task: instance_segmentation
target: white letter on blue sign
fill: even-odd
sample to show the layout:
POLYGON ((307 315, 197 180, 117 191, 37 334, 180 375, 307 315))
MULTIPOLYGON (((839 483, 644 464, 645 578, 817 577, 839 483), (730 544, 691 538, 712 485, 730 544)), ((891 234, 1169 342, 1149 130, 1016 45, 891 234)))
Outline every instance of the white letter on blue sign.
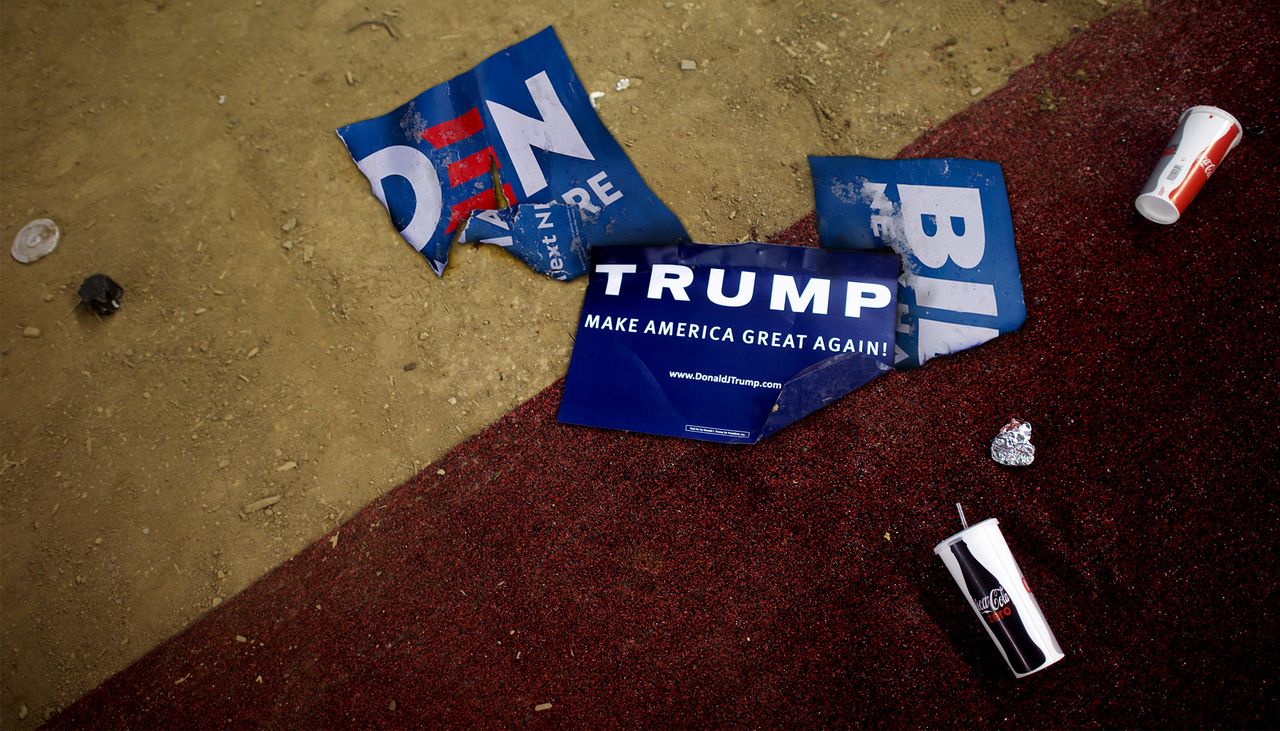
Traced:
POLYGON ((662 290, 666 289, 670 291, 674 299, 682 301, 690 301, 685 289, 695 280, 692 268, 681 265, 653 264, 647 297, 651 299, 661 299, 662 290))
MULTIPOLYGON (((904 233, 912 254, 925 266, 936 270, 942 268, 949 260, 965 270, 980 266, 985 252, 985 226, 979 189, 971 188, 899 184, 898 188, 901 200, 904 233), (925 230, 926 217, 932 220, 933 234, 925 230)), ((903 283, 914 292, 917 307, 991 316, 998 314, 994 285, 929 277, 908 271, 903 283)), ((990 328, 937 321, 918 316, 917 358, 920 365, 935 356, 959 351, 997 337, 998 331, 990 328)), ((905 354, 900 353, 897 360, 905 359, 905 354)))
POLYGON ((812 311, 816 314, 827 314, 829 302, 830 281, 826 279, 811 278, 802 295, 798 290, 795 278, 788 275, 774 275, 770 308, 779 311, 790 309, 794 312, 804 312, 812 303, 812 311))
POLYGON ((949 258, 962 268, 971 269, 981 264, 985 248, 985 229, 980 192, 974 188, 968 188, 899 184, 905 236, 913 254, 926 266, 935 269, 941 268, 949 258), (933 218, 935 231, 931 234, 924 230, 924 216, 933 218))
POLYGON ((634 264, 600 264, 595 267, 596 273, 603 273, 607 275, 605 294, 615 296, 620 293, 620 288, 623 275, 637 272, 637 266, 634 264))
POLYGON ((419 253, 428 242, 436 229, 442 210, 442 190, 437 174, 429 159, 414 147, 398 145, 384 148, 369 155, 357 162, 358 169, 371 181, 374 195, 387 207, 387 202, 383 184, 384 179, 391 176, 403 177, 410 183, 416 199, 415 208, 409 223, 400 233, 419 253))
POLYGON ((879 284, 860 282, 848 282, 845 310, 845 316, 855 318, 860 317, 862 308, 882 308, 888 305, 891 299, 891 293, 888 287, 879 284))
POLYGON ((749 303, 753 297, 756 273, 748 271, 741 271, 740 276, 740 281, 737 294, 732 297, 725 297, 724 289, 725 270, 720 268, 711 268, 709 273, 708 294, 709 300, 715 304, 728 307, 741 307, 749 303))
POLYGON ((994 287, 988 284, 927 277, 906 273, 904 283, 915 292, 917 306, 921 307, 943 309, 951 311, 993 316, 998 314, 994 287))
POLYGON ((541 120, 527 116, 495 102, 485 101, 527 197, 547 187, 547 181, 533 153, 532 147, 581 159, 594 160, 593 156, 555 92, 545 71, 527 79, 525 83, 541 116, 541 120))

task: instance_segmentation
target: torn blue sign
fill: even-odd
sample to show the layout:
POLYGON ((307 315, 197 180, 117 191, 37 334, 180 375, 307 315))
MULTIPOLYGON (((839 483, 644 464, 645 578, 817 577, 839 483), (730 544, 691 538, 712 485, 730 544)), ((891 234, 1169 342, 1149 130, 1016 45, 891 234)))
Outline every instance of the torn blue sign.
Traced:
POLYGON ((553 29, 549 28, 484 60, 472 70, 428 90, 386 115, 345 126, 336 131, 406 242, 428 259, 437 275, 443 273, 455 233, 474 211, 504 208, 514 204, 559 202, 580 208, 582 235, 592 245, 687 242, 688 237, 678 219, 648 188, 633 165, 598 118, 553 29))
POLYGON ((559 413, 562 422, 730 443, 754 443, 891 369, 898 257, 887 253, 840 252, 810 248, 748 243, 720 246, 601 247, 592 251, 592 266, 559 413))
POLYGON ((523 204, 498 210, 474 211, 458 237, 459 243, 484 243, 500 246, 535 270, 555 279, 569 281, 586 272, 589 264, 588 248, 581 234, 580 208, 559 203, 523 204))
POLYGON ((994 162, 960 159, 920 159, 886 160, 857 157, 809 157, 814 179, 819 238, 823 248, 865 250, 889 246, 902 257, 903 267, 899 291, 895 367, 913 368, 936 356, 959 352, 1020 328, 1026 316, 1010 212, 1001 167, 994 162))

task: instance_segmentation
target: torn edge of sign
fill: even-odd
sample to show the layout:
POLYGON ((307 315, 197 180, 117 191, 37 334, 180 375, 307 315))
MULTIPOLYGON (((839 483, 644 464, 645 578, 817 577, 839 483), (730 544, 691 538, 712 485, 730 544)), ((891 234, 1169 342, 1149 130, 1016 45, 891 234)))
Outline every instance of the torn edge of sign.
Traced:
POLYGON ((865 354, 851 352, 833 356, 807 367, 787 380, 780 391, 770 413, 761 427, 757 441, 765 438, 859 388, 879 376, 892 370, 890 366, 865 354))
POLYGON ((497 210, 483 210, 472 212, 458 237, 458 243, 482 243, 500 246, 535 270, 553 279, 569 281, 585 273, 589 267, 589 246, 582 236, 581 211, 578 206, 559 203, 537 203, 533 204, 521 204, 497 210))
POLYGON ((933 358, 958 353, 1019 329, 1026 317, 1013 225, 1002 170, 997 162, 956 158, 880 159, 860 157, 811 157, 810 163, 813 176, 819 238, 823 247, 862 250, 888 245, 902 260, 898 299, 901 304, 895 347, 895 368, 915 368, 933 358), (890 185, 897 189, 896 200, 887 193, 890 185), (929 219, 936 230, 928 231, 925 220, 929 219))

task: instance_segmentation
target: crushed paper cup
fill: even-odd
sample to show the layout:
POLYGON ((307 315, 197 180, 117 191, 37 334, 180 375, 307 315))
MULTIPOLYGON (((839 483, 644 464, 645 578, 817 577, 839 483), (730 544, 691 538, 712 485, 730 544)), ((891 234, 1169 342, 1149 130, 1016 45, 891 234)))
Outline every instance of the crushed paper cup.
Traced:
POLYGON ((1179 125, 1166 147, 1146 184, 1135 201, 1135 207, 1142 216, 1156 223, 1168 225, 1176 222, 1225 157, 1240 141, 1243 130, 1239 122, 1230 114, 1219 108, 1211 106, 1195 106, 1184 111, 1180 118, 1179 125))

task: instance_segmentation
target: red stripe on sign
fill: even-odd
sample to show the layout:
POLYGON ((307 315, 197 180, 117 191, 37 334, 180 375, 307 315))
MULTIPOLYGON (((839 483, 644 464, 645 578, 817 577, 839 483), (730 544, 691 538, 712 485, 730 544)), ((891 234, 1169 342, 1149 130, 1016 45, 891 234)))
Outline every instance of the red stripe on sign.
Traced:
POLYGON ((449 181, 451 186, 457 186, 467 181, 487 173, 491 171, 491 160, 493 165, 500 167, 500 163, 494 154, 493 148, 489 146, 471 155, 451 163, 448 166, 449 181))
POLYGON ((438 149, 444 147, 471 136, 485 127, 477 107, 456 118, 436 125, 425 130, 422 134, 422 138, 438 149))
MULTIPOLYGON (((450 233, 474 211, 495 209, 499 208, 494 189, 487 189, 452 206, 450 221, 445 233, 450 233)), ((510 184, 503 183, 503 191, 509 204, 513 205, 517 202, 510 184)))

